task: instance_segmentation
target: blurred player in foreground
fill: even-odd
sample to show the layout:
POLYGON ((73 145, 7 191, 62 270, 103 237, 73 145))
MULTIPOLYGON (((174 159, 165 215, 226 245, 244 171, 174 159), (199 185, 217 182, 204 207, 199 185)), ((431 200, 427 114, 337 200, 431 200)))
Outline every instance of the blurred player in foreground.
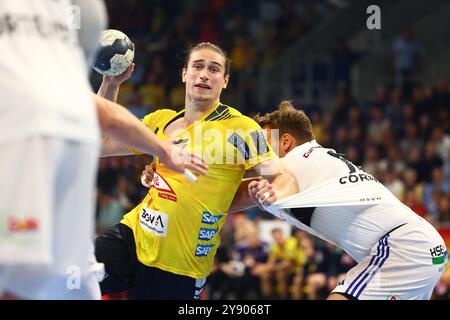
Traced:
POLYGON ((102 270, 93 257, 94 200, 97 165, 100 145, 100 130, 129 146, 159 157, 171 169, 182 172, 188 167, 204 175, 207 166, 190 164, 186 166, 173 160, 171 156, 175 154, 180 158, 191 158, 185 152, 165 141, 159 139, 124 108, 91 93, 87 72, 102 30, 107 23, 103 2, 96 0, 75 0, 82 13, 81 30, 68 26, 69 14, 73 8, 71 1, 31 0, 26 1, 2 0, 0 4, 0 67, 3 75, 0 79, 0 127, 2 131, 0 138, 0 174, 2 178, 0 182, 0 298, 53 299, 93 299, 101 297, 96 273, 102 270), (82 50, 92 56, 86 58, 82 50))
POLYGON ((334 150, 322 147, 315 140, 310 121, 304 113, 293 108, 289 102, 282 102, 278 111, 255 119, 263 128, 280 130, 279 153, 283 164, 295 178, 296 183, 279 183, 276 178, 271 184, 265 180, 250 182, 249 187, 249 195, 254 203, 293 225, 340 247, 346 251, 358 264, 350 270, 329 296, 333 300, 360 299, 387 300, 430 299, 433 289, 443 273, 448 259, 444 241, 437 231, 426 221, 404 205, 373 177, 360 169, 334 150))

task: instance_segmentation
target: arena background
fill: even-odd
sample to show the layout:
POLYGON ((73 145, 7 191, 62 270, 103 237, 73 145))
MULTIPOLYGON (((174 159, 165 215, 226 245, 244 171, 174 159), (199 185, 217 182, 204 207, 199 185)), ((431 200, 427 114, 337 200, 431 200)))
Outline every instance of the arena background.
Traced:
MULTIPOLYGON (((135 70, 131 79, 121 86, 119 102, 140 118, 162 107, 181 108, 184 102, 184 87, 180 80, 180 73, 187 48, 200 41, 210 41, 223 47, 233 60, 230 84, 221 100, 248 115, 274 110, 281 99, 290 99, 310 116, 318 142, 346 154, 350 160, 378 178, 402 201, 433 224, 450 244, 450 97, 448 81, 450 73, 450 2, 443 0, 388 0, 384 1, 346 0, 272 0, 254 1, 220 0, 171 1, 106 0, 109 14, 109 27, 125 32, 136 45, 135 70), (365 10, 375 3, 380 9, 381 29, 369 29, 367 23, 373 13, 365 10)), ((295 230, 257 209, 230 215, 222 234, 222 243, 203 299, 323 299, 355 262, 339 249, 295 230), (285 251, 276 246, 271 231, 278 226, 284 235, 278 239, 285 251), (274 261, 275 270, 269 272, 268 261, 274 261)), ((149 158, 143 157, 114 157, 101 160, 98 178, 97 233, 113 225, 147 193, 140 183, 140 175, 149 158)), ((435 289, 432 299, 449 299, 450 276, 448 271, 435 289)), ((98 89, 102 78, 94 73, 91 78, 94 89, 98 89)), ((104 299, 126 299, 125 292, 104 299)))

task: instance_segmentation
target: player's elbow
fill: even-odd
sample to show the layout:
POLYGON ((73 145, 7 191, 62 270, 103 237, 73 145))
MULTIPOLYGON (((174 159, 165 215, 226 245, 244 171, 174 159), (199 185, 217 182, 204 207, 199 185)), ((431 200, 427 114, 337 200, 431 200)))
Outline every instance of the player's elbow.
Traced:
POLYGON ((289 175, 287 185, 288 185, 290 190, 289 189, 289 194, 295 194, 300 192, 300 190, 298 186, 296 178, 291 175, 289 175))
POLYGON ((112 110, 111 110, 109 111, 108 111, 103 120, 100 120, 100 126, 103 134, 107 136, 114 137, 121 134, 120 133, 122 129, 123 129, 120 123, 120 120, 117 114, 117 113, 112 110))

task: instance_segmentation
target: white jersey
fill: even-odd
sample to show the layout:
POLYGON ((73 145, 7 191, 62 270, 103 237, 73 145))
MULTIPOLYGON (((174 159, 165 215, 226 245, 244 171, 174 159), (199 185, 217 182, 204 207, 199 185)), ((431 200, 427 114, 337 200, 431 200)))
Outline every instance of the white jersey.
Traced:
POLYGON ((103 2, 99 0, 76 0, 76 7, 68 0, 0 0, 0 88, 1 92, 0 107, 0 175, 2 179, 0 183, 0 296, 4 291, 26 299, 100 299, 100 291, 96 275, 103 267, 95 262, 91 240, 94 231, 95 185, 99 148, 99 126, 94 102, 90 95, 86 58, 91 58, 107 20, 103 2), (76 28, 79 21, 82 32, 76 28), (81 13, 80 21, 76 13, 81 13))
POLYGON ((0 151, 7 156, 0 158, 0 220, 0 296, 3 290, 23 298, 32 299, 91 299, 100 297, 98 283, 94 281, 96 268, 101 267, 94 263, 92 239, 94 231, 95 185, 99 148, 88 144, 68 141, 50 137, 33 137, 20 143, 0 146, 0 151))
POLYGON ((268 208, 268 211, 292 224, 340 247, 347 251, 350 256, 357 261, 368 255, 374 244, 393 228, 408 222, 417 220, 418 216, 396 198, 379 182, 373 177, 351 163, 342 155, 337 154, 334 150, 321 147, 315 140, 296 147, 283 158, 283 163, 296 178, 300 193, 278 201, 268 208))
MULTIPOLYGON (((88 68, 83 51, 79 44, 78 31, 75 27, 78 19, 76 15, 77 10, 69 0, 1 0, 0 5, 0 61, 2 97, 0 101, 0 144, 8 143, 32 136, 41 135, 94 144, 99 144, 99 126, 93 100, 89 95, 90 87, 86 71, 88 68)), ((102 28, 105 21, 104 16, 97 23, 102 28)))

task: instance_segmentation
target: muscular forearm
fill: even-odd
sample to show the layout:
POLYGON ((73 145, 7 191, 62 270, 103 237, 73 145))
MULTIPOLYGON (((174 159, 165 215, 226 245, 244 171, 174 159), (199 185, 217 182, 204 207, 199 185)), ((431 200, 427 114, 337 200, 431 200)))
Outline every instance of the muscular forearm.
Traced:
POLYGON ((280 174, 286 174, 280 166, 278 158, 264 162, 254 169, 250 173, 255 176, 243 179, 237 191, 230 207, 229 212, 237 212, 246 210, 256 206, 256 205, 251 198, 248 191, 248 186, 252 181, 256 181, 260 180, 264 178, 271 182, 277 178, 280 174), (259 176, 260 173, 264 176, 259 176))
POLYGON ((251 177, 253 178, 249 178, 243 179, 237 191, 230 207, 229 212, 237 212, 246 210, 256 206, 252 201, 248 192, 248 184, 252 181, 259 180, 262 178, 260 177, 251 177))
POLYGON ((117 102, 119 91, 120 85, 116 84, 111 81, 109 81, 103 80, 97 94, 102 97, 111 101, 117 102))
POLYGON ((112 139, 108 137, 103 137, 102 142, 100 157, 121 156, 131 155, 136 154, 131 152, 129 147, 126 145, 112 139))
POLYGON ((253 181, 248 184, 248 189, 249 197, 253 203, 255 203, 260 209, 267 210, 267 207, 279 200, 300 192, 299 191, 295 177, 286 169, 282 163, 276 176, 271 176, 260 181, 253 181))
POLYGON ((280 174, 274 177, 272 181, 268 180, 272 185, 276 195, 278 199, 283 199, 299 192, 299 188, 296 180, 294 176, 288 171, 284 165, 280 165, 280 174))
POLYGON ((160 156, 167 152, 164 142, 158 138, 151 130, 146 127, 133 115, 123 107, 113 102, 107 100, 97 95, 92 94, 94 98, 98 112, 100 124, 102 130, 102 134, 123 145, 129 148, 133 148, 141 151, 147 154, 160 156))
POLYGON ((117 102, 119 91, 121 84, 129 79, 134 70, 135 65, 133 62, 127 69, 124 73, 116 76, 103 76, 102 83, 98 91, 98 95, 107 99, 111 101, 117 102))

